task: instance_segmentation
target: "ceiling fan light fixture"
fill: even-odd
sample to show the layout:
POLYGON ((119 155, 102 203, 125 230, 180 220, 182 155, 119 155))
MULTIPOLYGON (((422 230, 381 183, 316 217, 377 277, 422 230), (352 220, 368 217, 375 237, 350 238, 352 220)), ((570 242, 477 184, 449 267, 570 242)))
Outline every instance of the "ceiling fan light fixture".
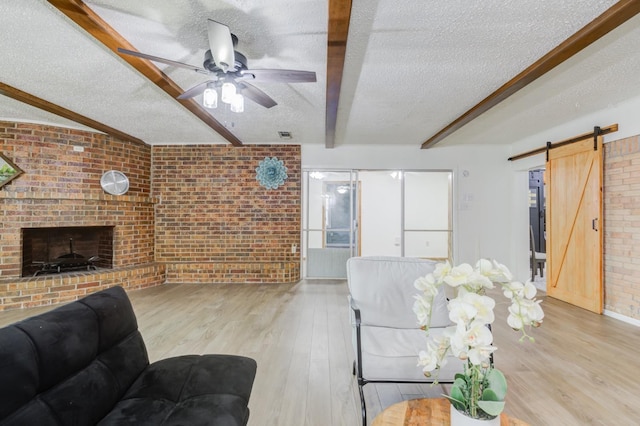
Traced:
MULTIPOLYGON (((204 108, 217 108, 218 99, 227 104, 231 104, 234 95, 239 91, 244 92, 249 100, 265 108, 271 108, 277 105, 276 101, 260 89, 246 82, 247 81, 286 83, 304 83, 317 82, 316 73, 309 71, 278 69, 261 69, 257 70, 249 68, 246 56, 235 50, 239 39, 232 33, 227 25, 208 19, 207 22, 208 48, 205 52, 202 67, 118 47, 117 52, 124 54, 185 69, 210 76, 210 81, 200 83, 188 89, 177 97, 180 101, 202 95, 207 91, 202 101, 204 108), (221 93, 214 94, 213 90, 217 90, 222 86, 221 93)), ((240 112, 243 108, 238 100, 234 109, 240 112)), ((164 84, 155 83, 166 89, 164 84)))
POLYGON ((236 89, 234 84, 232 83, 226 82, 222 85, 221 98, 222 102, 229 104, 231 103, 236 93, 236 89))
POLYGON ((232 98, 230 105, 230 108, 232 112, 240 113, 244 111, 244 98, 240 93, 236 93, 232 98))
POLYGON ((204 90, 203 95, 203 106, 207 108, 217 108, 218 99, 218 95, 216 90, 212 85, 208 85, 206 89, 204 90))

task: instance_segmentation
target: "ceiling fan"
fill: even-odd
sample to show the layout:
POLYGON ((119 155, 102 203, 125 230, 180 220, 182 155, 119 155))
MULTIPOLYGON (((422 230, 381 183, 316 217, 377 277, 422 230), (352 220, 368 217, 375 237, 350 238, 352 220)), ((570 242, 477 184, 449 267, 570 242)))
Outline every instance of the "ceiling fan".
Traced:
POLYGON ((236 36, 230 32, 229 27, 208 18, 208 36, 210 49, 205 52, 203 67, 196 66, 118 47, 118 52, 147 59, 153 61, 188 69, 210 76, 209 80, 190 88, 180 95, 177 99, 187 99, 203 94, 203 103, 205 107, 216 108, 218 96, 216 89, 221 88, 221 101, 231 104, 231 111, 240 112, 244 109, 244 96, 266 108, 270 108, 277 105, 276 101, 248 81, 267 82, 300 83, 317 81, 315 72, 295 70, 261 69, 248 69, 246 56, 235 50, 238 40, 236 36))

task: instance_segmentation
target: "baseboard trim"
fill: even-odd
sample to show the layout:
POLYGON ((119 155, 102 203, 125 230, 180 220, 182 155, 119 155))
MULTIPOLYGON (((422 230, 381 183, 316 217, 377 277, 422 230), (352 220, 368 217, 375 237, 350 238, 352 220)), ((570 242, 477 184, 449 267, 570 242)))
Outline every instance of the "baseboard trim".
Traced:
POLYGON ((640 320, 633 318, 605 309, 603 313, 606 316, 608 316, 630 324, 635 326, 640 327, 640 320))

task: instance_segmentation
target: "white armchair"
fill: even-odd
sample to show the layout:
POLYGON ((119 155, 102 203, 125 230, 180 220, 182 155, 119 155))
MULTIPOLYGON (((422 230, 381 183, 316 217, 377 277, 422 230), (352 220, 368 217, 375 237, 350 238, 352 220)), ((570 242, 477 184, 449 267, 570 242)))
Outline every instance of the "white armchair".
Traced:
MULTIPOLYGON (((353 373, 357 378, 361 402, 363 426, 366 426, 366 405, 362 387, 368 383, 402 383, 433 382, 434 378, 426 378, 417 364, 419 351, 426 349, 427 339, 425 332, 418 327, 416 316, 412 309, 415 295, 420 292, 412 285, 417 278, 426 275, 434 270, 436 262, 422 259, 393 257, 354 257, 347 260, 347 272, 354 353, 353 373)), ((443 288, 435 299, 432 313, 430 335, 439 335, 445 327, 452 324, 448 317, 447 300, 443 288)), ((444 383, 453 383, 455 373, 463 370, 463 364, 459 359, 451 357, 439 373, 438 381, 444 383)))

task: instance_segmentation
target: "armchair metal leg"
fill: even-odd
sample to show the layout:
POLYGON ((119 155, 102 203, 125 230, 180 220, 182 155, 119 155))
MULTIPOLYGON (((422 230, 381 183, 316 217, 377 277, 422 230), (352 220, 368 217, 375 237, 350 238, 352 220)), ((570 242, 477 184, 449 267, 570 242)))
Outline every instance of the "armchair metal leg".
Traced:
POLYGON ((363 389, 364 384, 359 383, 358 385, 361 403, 362 417, 362 426, 367 426, 366 413, 366 407, 363 389))
MULTIPOLYGON (((366 407, 363 389, 363 386, 367 383, 363 378, 357 377, 358 388, 361 404, 362 426, 367 426, 366 417, 366 407)), ((353 376, 357 375, 356 361, 354 359, 353 363, 353 367, 352 372, 353 376)))

